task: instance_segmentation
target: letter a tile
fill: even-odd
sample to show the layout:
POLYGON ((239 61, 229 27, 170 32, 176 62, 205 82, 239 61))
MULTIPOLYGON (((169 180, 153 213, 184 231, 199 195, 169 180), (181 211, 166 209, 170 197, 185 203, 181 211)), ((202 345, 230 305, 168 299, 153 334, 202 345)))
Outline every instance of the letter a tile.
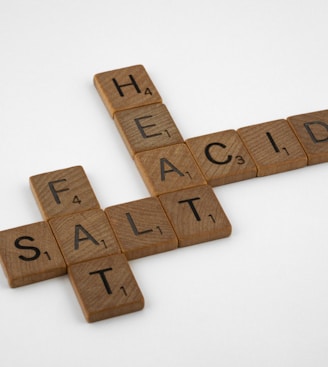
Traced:
POLYGON ((216 196, 211 187, 206 185, 165 194, 158 196, 171 222, 179 240, 179 247, 187 246, 229 236, 231 233, 231 225, 216 196))
POLYGON ((61 217, 52 218, 49 222, 67 264, 68 265, 114 254, 122 252, 108 220, 102 209, 95 209, 61 217))
POLYGON ((137 65, 128 67, 96 74, 94 77, 94 82, 95 86, 110 114, 113 118, 114 113, 118 111, 156 103, 161 103, 162 100, 159 94, 145 69, 142 65, 137 65))
POLYGON ((173 229, 157 197, 151 197, 122 204, 109 207, 104 210, 108 217, 122 249, 128 260, 134 259, 178 248, 178 241, 173 229))
POLYGON ((328 162, 328 110, 324 110, 300 115, 292 116, 287 119, 296 135, 299 139, 308 157, 308 164, 311 165, 326 162, 328 162))
POLYGON ((135 158, 135 162, 151 194, 155 196, 168 192, 174 191, 185 188, 192 187, 203 184, 207 184, 199 168, 187 146, 183 143, 136 154, 135 158))
POLYGON ((238 134, 235 130, 227 130, 221 132, 204 135, 186 140, 188 146, 194 156, 196 161, 200 167, 208 183, 212 186, 217 186, 239 181, 256 177, 257 169, 255 164, 246 149, 238 134))
POLYGON ((81 166, 77 166, 41 174, 30 177, 30 184, 31 188, 42 214, 43 218, 47 220, 54 217, 79 212, 86 210, 99 208, 99 204, 87 177, 82 167, 81 166))
POLYGON ((68 271, 69 277, 82 309, 86 319, 89 323, 128 313, 140 310, 144 307, 144 299, 128 263, 123 253, 72 265, 68 267, 68 271))
POLYGON ((272 121, 255 125, 244 127, 237 130, 257 166, 258 171, 257 176, 264 176, 295 169, 303 167, 307 165, 307 158, 305 153, 297 138, 286 120, 281 119, 281 120, 272 121))
POLYGON ((183 143, 183 139, 177 127, 165 105, 161 104, 152 104, 152 105, 140 107, 123 111, 117 112, 114 117, 114 120, 123 139, 132 157, 137 153, 144 151, 179 143, 183 143))
POLYGON ((8 279, 8 283, 12 287, 22 286, 66 274, 66 265, 50 228, 47 222, 39 222, 3 231, 0 232, 0 257, 4 271, 8 279))

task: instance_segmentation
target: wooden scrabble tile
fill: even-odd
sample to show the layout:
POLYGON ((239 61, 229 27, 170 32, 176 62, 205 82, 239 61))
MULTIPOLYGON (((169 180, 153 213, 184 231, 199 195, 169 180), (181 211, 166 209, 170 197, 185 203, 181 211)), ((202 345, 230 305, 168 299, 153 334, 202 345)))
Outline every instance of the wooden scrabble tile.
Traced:
POLYGON ((109 207, 104 210, 110 221, 122 249, 128 260, 134 259, 167 251, 172 250, 178 247, 178 241, 173 229, 158 199, 153 197, 143 199, 109 207))
POLYGON ((183 247, 229 236, 231 233, 231 225, 216 196, 211 187, 206 185, 196 187, 165 194, 158 196, 171 222, 179 240, 179 247, 183 247))
POLYGON ((30 184, 31 188, 42 214, 43 218, 47 220, 53 217, 65 215, 92 209, 99 208, 99 204, 87 177, 82 167, 80 166, 77 166, 41 174, 30 177, 30 184))
POLYGON ((311 165, 326 162, 328 161, 328 110, 324 110, 315 112, 292 116, 287 119, 296 135, 299 139, 308 157, 308 164, 311 165))
POLYGON ((217 186, 239 181, 256 177, 257 169, 255 164, 246 149, 236 130, 227 130, 220 132, 205 135, 185 140, 188 146, 200 168, 207 182, 212 186, 217 186))
POLYGON ((281 119, 281 120, 272 121, 255 125, 244 127, 237 130, 258 168, 257 176, 264 176, 286 171, 303 167, 307 165, 307 157, 297 138, 286 120, 281 119))
POLYGON ((144 307, 144 301, 143 296, 126 259, 123 254, 118 254, 68 266, 68 271, 69 277, 82 309, 86 319, 89 323, 120 315, 140 310, 144 307))
POLYGON ((151 194, 155 196, 168 192, 174 191, 207 183, 187 146, 183 143, 139 153, 135 155, 135 162, 151 194))
POLYGON ((38 222, 31 224, 6 230, 0 232, 0 257, 3 268, 8 280, 10 287, 17 287, 56 277, 61 275, 66 274, 66 265, 53 235, 47 222, 38 222))
POLYGON ((144 151, 179 143, 183 143, 183 139, 178 129, 169 112, 164 104, 154 104, 150 105, 122 111, 115 113, 114 120, 127 147, 132 157, 137 153, 144 151))
POLYGON ((65 260, 68 265, 97 258, 111 255, 117 253, 121 253, 121 250, 108 220, 102 209, 95 209, 66 216, 53 218, 49 222, 65 260))
POLYGON ((118 111, 155 103, 161 103, 162 100, 159 94, 145 69, 142 65, 136 65, 128 67, 96 74, 94 77, 94 82, 95 86, 111 116, 113 117, 114 113, 118 111))

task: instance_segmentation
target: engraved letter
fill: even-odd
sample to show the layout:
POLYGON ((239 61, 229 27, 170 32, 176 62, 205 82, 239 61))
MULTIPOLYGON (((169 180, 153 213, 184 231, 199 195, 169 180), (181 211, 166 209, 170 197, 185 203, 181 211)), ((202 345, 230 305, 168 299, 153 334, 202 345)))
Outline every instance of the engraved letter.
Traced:
POLYGON ((327 130, 327 133, 328 131, 328 124, 325 123, 320 121, 313 121, 315 122, 310 122, 304 123, 304 127, 305 127, 313 142, 316 143, 327 142, 328 140, 328 133, 326 138, 318 139, 315 135, 311 128, 311 125, 317 125, 321 126, 327 130))
POLYGON ((166 173, 175 172, 180 176, 184 176, 184 174, 176 167, 169 161, 165 158, 160 158, 161 179, 161 181, 165 181, 165 175, 166 173), (171 169, 165 170, 164 167, 165 164, 172 168, 171 169))
POLYGON ((201 220, 200 216, 195 207, 193 201, 198 200, 200 200, 200 197, 197 197, 193 198, 179 201, 178 204, 184 203, 188 203, 197 221, 201 221, 201 220))
POLYGON ((20 259, 24 261, 32 261, 37 259, 41 255, 41 251, 36 247, 32 246, 28 246, 22 245, 19 243, 23 240, 34 241, 34 238, 33 238, 29 236, 24 236, 17 238, 15 241, 15 247, 19 249, 26 250, 32 250, 36 253, 31 257, 26 257, 22 255, 19 256, 20 259))
POLYGON ((68 191, 69 189, 70 188, 65 188, 57 190, 55 189, 54 184, 61 182, 65 182, 68 180, 64 179, 61 179, 59 180, 48 182, 48 185, 54 197, 57 204, 60 204, 61 202, 59 197, 58 194, 60 192, 68 191))
POLYGON ((115 78, 112 79, 121 97, 124 97, 124 94, 122 90, 123 87, 132 86, 136 89, 137 93, 141 93, 141 91, 135 80, 132 75, 129 75, 129 77, 131 81, 131 83, 130 83, 119 85, 115 78))
POLYGON ((208 160, 213 163, 216 164, 225 164, 229 163, 232 159, 232 156, 230 155, 228 155, 227 159, 224 161, 218 161, 213 158, 210 153, 210 148, 213 146, 219 146, 223 148, 225 148, 227 147, 223 144, 218 142, 214 142, 209 144, 205 147, 205 154, 208 160))
POLYGON ((79 249, 79 242, 83 241, 88 240, 92 241, 95 245, 99 245, 98 241, 81 225, 79 224, 75 226, 75 236, 74 245, 74 249, 77 250, 79 249), (87 236, 80 238, 79 236, 79 232, 81 231, 87 236))

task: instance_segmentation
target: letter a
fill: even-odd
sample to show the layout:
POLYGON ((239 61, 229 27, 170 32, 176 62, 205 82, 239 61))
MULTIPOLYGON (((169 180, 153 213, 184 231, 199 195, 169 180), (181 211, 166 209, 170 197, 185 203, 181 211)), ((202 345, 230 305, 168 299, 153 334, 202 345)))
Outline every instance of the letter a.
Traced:
POLYGON ((79 249, 79 242, 83 241, 88 240, 92 241, 95 245, 99 245, 98 241, 81 225, 79 224, 75 226, 75 234, 74 249, 77 250, 79 249), (79 236, 79 232, 81 231, 87 236, 80 238, 79 236))
POLYGON ((166 173, 175 172, 180 176, 184 176, 184 174, 176 167, 169 161, 165 158, 160 158, 160 163, 161 177, 161 181, 165 181, 165 175, 166 173), (165 167, 165 164, 171 168, 172 169, 169 169, 165 170, 164 165, 165 167))

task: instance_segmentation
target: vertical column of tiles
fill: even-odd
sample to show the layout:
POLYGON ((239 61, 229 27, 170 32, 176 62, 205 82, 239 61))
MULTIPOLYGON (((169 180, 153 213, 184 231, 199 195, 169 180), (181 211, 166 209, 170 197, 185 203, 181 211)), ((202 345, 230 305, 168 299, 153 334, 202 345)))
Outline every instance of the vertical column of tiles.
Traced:
POLYGON ((104 212, 100 209, 95 209, 60 217, 53 218, 49 222, 67 264, 68 265, 114 254, 120 253, 121 251, 111 227, 104 212))
POLYGON ((123 252, 126 256, 128 260, 134 259, 175 249, 178 245, 178 241, 174 232, 158 199, 154 197, 151 197, 106 208, 105 212, 109 219, 112 225, 123 252))
POLYGON ((47 220, 54 217, 75 213, 91 209, 99 208, 99 204, 87 177, 81 165, 41 174, 30 177, 30 183, 32 191, 38 204, 44 219, 47 220))
POLYGON ((238 134, 235 130, 227 130, 220 132, 205 135, 185 140, 188 146, 205 177, 206 181, 212 186, 217 186, 239 181, 256 177, 257 169, 255 164, 249 154, 238 134))
POLYGON ((203 184, 207 184, 201 172, 192 155, 186 145, 184 143, 169 146, 139 153, 135 155, 135 162, 143 178, 146 185, 153 196, 157 196, 164 193, 203 184))
POLYGON ((326 162, 328 161, 328 110, 324 110, 315 112, 292 116, 287 119, 295 133, 299 139, 308 157, 308 164, 311 165, 326 162))
POLYGON ((144 151, 179 143, 183 143, 183 139, 178 129, 169 112, 164 104, 152 104, 154 105, 145 106, 118 112, 114 114, 114 120, 119 131, 132 157, 137 153, 144 151))
POLYGON ((120 315, 140 310, 144 307, 144 299, 127 261, 123 254, 119 254, 106 257, 104 257, 86 262, 75 264, 68 268, 69 277, 80 304, 85 317, 88 322, 93 322, 120 315))
POLYGON ((297 138, 291 129, 287 121, 282 119, 241 128, 237 130, 257 166, 258 171, 257 176, 264 176, 286 171, 303 167, 307 165, 307 157, 297 138))
POLYGON ((122 110, 138 107, 155 103, 160 103, 163 101, 142 64, 105 72, 94 75, 94 82, 95 86, 110 114, 113 117, 116 112, 122 110))
POLYGON ((179 240, 179 247, 187 246, 229 236, 231 233, 231 225, 216 196, 211 187, 207 185, 191 188, 165 194, 158 196, 171 222, 179 240))
POLYGON ((2 231, 0 233, 0 257, 2 265, 10 286, 15 287, 22 286, 62 275, 66 273, 66 265, 49 226, 47 222, 40 222, 2 231))

